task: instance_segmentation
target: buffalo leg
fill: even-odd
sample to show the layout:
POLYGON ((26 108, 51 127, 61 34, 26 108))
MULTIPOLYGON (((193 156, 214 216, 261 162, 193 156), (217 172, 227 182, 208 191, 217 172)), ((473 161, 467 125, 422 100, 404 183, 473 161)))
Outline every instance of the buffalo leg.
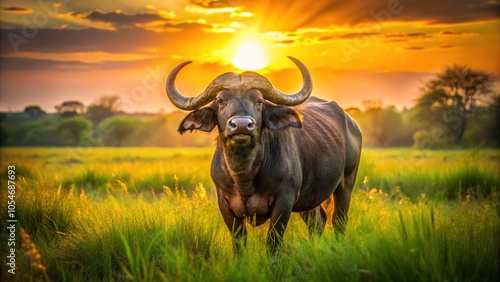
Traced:
POLYGON ((293 200, 289 200, 281 199, 281 201, 276 201, 276 202, 271 213, 270 223, 270 227, 268 233, 267 239, 267 243, 268 251, 272 254, 276 254, 277 248, 281 245, 283 236, 287 226, 290 216, 292 209, 293 204, 293 200))
POLYGON ((327 215, 325 210, 321 205, 317 207, 308 211, 302 212, 299 214, 306 223, 308 227, 309 233, 309 235, 311 238, 316 235, 320 236, 323 232, 325 227, 327 215))
POLYGON ((344 178, 333 193, 334 197, 334 211, 332 223, 335 228, 335 231, 342 234, 345 230, 348 220, 348 212, 350 204, 351 195, 355 180, 356 180, 357 166, 349 175, 344 178))
POLYGON ((338 190, 344 190, 344 187, 339 186, 334 193, 334 212, 332 222, 336 232, 340 233, 344 233, 348 220, 348 215, 347 215, 350 203, 350 191, 345 191, 341 192, 338 190))
POLYGON ((223 197, 219 197, 218 205, 224 221, 226 225, 231 233, 233 240, 233 245, 237 254, 241 253, 241 248, 246 245, 247 237, 247 232, 244 219, 236 217, 233 211, 230 209, 228 204, 223 197))

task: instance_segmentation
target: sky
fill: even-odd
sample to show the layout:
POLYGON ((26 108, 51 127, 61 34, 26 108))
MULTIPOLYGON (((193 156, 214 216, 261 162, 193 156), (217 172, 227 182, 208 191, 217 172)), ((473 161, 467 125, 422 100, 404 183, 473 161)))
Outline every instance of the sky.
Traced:
POLYGON ((102 95, 120 95, 121 110, 129 112, 169 112, 175 109, 165 95, 165 80, 172 68, 184 61, 194 61, 178 75, 177 87, 186 96, 198 95, 217 75, 227 72, 251 69, 266 76, 276 87, 286 92, 295 92, 301 85, 301 74, 287 56, 296 57, 308 67, 313 77, 313 95, 337 102, 343 107, 361 106, 365 100, 380 100, 385 105, 394 105, 398 108, 413 107, 425 82, 451 64, 463 64, 500 76, 500 2, 496 0, 379 0, 363 1, 341 0, 292 1, 236 0, 108 1, 46 0, 42 1, 2 0, 0 4, 0 111, 22 111, 26 105, 38 105, 48 112, 55 112, 55 106, 65 101, 77 100, 88 106, 102 95))

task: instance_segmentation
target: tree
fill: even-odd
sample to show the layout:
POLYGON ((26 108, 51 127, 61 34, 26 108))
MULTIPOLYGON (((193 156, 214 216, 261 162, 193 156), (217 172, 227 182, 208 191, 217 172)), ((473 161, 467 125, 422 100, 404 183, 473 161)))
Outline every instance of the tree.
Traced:
POLYGON ((0 123, 0 145, 2 145, 6 144, 9 136, 10 132, 6 125, 2 123, 0 123))
POLYGON ((98 126, 103 129, 105 133, 105 144, 109 145, 122 146, 125 138, 132 134, 138 125, 138 121, 134 119, 130 118, 126 116, 113 116, 103 121, 103 122, 98 126))
POLYGON ((119 96, 115 95, 104 95, 95 100, 94 103, 87 108, 87 116, 94 124, 98 124, 102 121, 114 115, 119 112, 120 108, 119 103, 119 96))
POLYGON ((42 110, 40 106, 36 105, 29 105, 31 106, 26 106, 24 110, 24 113, 28 114, 32 120, 36 120, 46 114, 47 113, 43 110, 42 110))
POLYGON ((60 146, 65 145, 58 136, 57 131, 50 120, 44 120, 42 121, 33 121, 25 122, 16 126, 16 127, 12 129, 6 141, 7 145, 12 146, 60 146))
POLYGON ((59 114, 64 117, 70 117, 83 114, 85 107, 82 102, 76 101, 65 101, 60 105, 56 105, 55 107, 59 114))
POLYGON ((76 116, 69 118, 65 119, 59 122, 57 126, 57 132, 62 133, 67 132, 71 136, 73 140, 73 144, 77 145, 81 141, 81 137, 83 132, 92 128, 92 122, 85 118, 76 116))
POLYGON ((88 106, 86 115, 94 124, 98 124, 102 121, 114 115, 114 113, 108 109, 102 106, 98 105, 91 105, 89 106, 88 106))
POLYGON ((404 122, 401 114, 395 110, 394 106, 382 107, 382 101, 363 101, 363 105, 366 110, 362 113, 358 112, 359 113, 354 112, 354 117, 359 124, 363 133, 366 135, 366 142, 378 147, 382 147, 392 145, 396 145, 391 143, 392 140, 400 137, 404 122))
POLYGON ((112 112, 119 112, 120 110, 120 99, 118 95, 103 95, 94 101, 93 105, 97 105, 102 106, 102 107, 107 109, 112 112))
POLYGON ((472 69, 466 66, 457 65, 453 65, 446 68, 444 72, 427 83, 423 90, 424 94, 419 99, 415 109, 415 118, 420 122, 428 127, 433 126, 438 126, 444 129, 454 140, 457 143, 461 141, 468 123, 473 115, 478 103, 486 102, 493 93, 492 86, 494 79, 492 75, 483 71, 472 69))
POLYGON ((382 147, 389 145, 391 139, 398 135, 398 131, 403 127, 403 121, 401 115, 392 108, 378 108, 376 109, 370 109, 365 113, 367 117, 371 122, 371 126, 367 130, 368 134, 373 138, 375 146, 382 147))
POLYGON ((500 95, 496 94, 493 98, 488 106, 479 106, 475 109, 474 116, 472 117, 464 134, 464 142, 469 145, 492 146, 500 146, 500 95))

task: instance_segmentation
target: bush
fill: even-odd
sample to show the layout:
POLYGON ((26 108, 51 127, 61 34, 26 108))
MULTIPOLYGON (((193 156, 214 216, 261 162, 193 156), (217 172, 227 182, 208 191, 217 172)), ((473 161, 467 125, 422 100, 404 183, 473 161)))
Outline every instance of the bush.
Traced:
POLYGON ((73 116, 75 117, 66 118, 61 121, 57 124, 57 130, 61 136, 66 137, 66 139, 71 139, 67 141, 69 144, 76 145, 80 143, 82 135, 86 131, 90 130, 92 127, 92 122, 85 118, 77 116, 73 116))
POLYGON ((126 138, 128 137, 135 131, 139 124, 138 120, 130 118, 126 116, 114 116, 105 120, 100 124, 100 128, 107 129, 105 133, 104 140, 105 145, 118 146, 122 146, 126 138))
POLYGON ((413 136, 414 146, 419 149, 436 149, 449 147, 453 144, 453 140, 450 136, 446 134, 444 130, 440 128, 435 128, 428 130, 420 130, 416 132, 413 136))

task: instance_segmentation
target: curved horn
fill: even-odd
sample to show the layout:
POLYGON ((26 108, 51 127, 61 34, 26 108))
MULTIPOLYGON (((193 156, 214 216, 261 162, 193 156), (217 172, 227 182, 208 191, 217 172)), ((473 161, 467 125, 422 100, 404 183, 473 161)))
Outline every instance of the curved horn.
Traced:
POLYGON ((303 80, 303 84, 301 89, 297 92, 293 94, 286 94, 282 92, 273 86, 271 90, 264 94, 266 99, 274 103, 289 106, 293 106, 298 105, 304 102, 310 95, 312 91, 312 77, 309 71, 305 65, 297 59, 288 55, 288 59, 292 60, 299 69, 302 75, 303 80))
POLYGON ((167 79, 166 84, 166 92, 168 97, 174 106, 180 109, 189 111, 197 109, 208 103, 212 100, 217 93, 214 88, 212 83, 201 93, 195 97, 186 97, 181 94, 177 89, 175 85, 175 80, 178 73, 183 67, 193 62, 191 61, 187 61, 180 64, 173 69, 170 73, 167 79))

